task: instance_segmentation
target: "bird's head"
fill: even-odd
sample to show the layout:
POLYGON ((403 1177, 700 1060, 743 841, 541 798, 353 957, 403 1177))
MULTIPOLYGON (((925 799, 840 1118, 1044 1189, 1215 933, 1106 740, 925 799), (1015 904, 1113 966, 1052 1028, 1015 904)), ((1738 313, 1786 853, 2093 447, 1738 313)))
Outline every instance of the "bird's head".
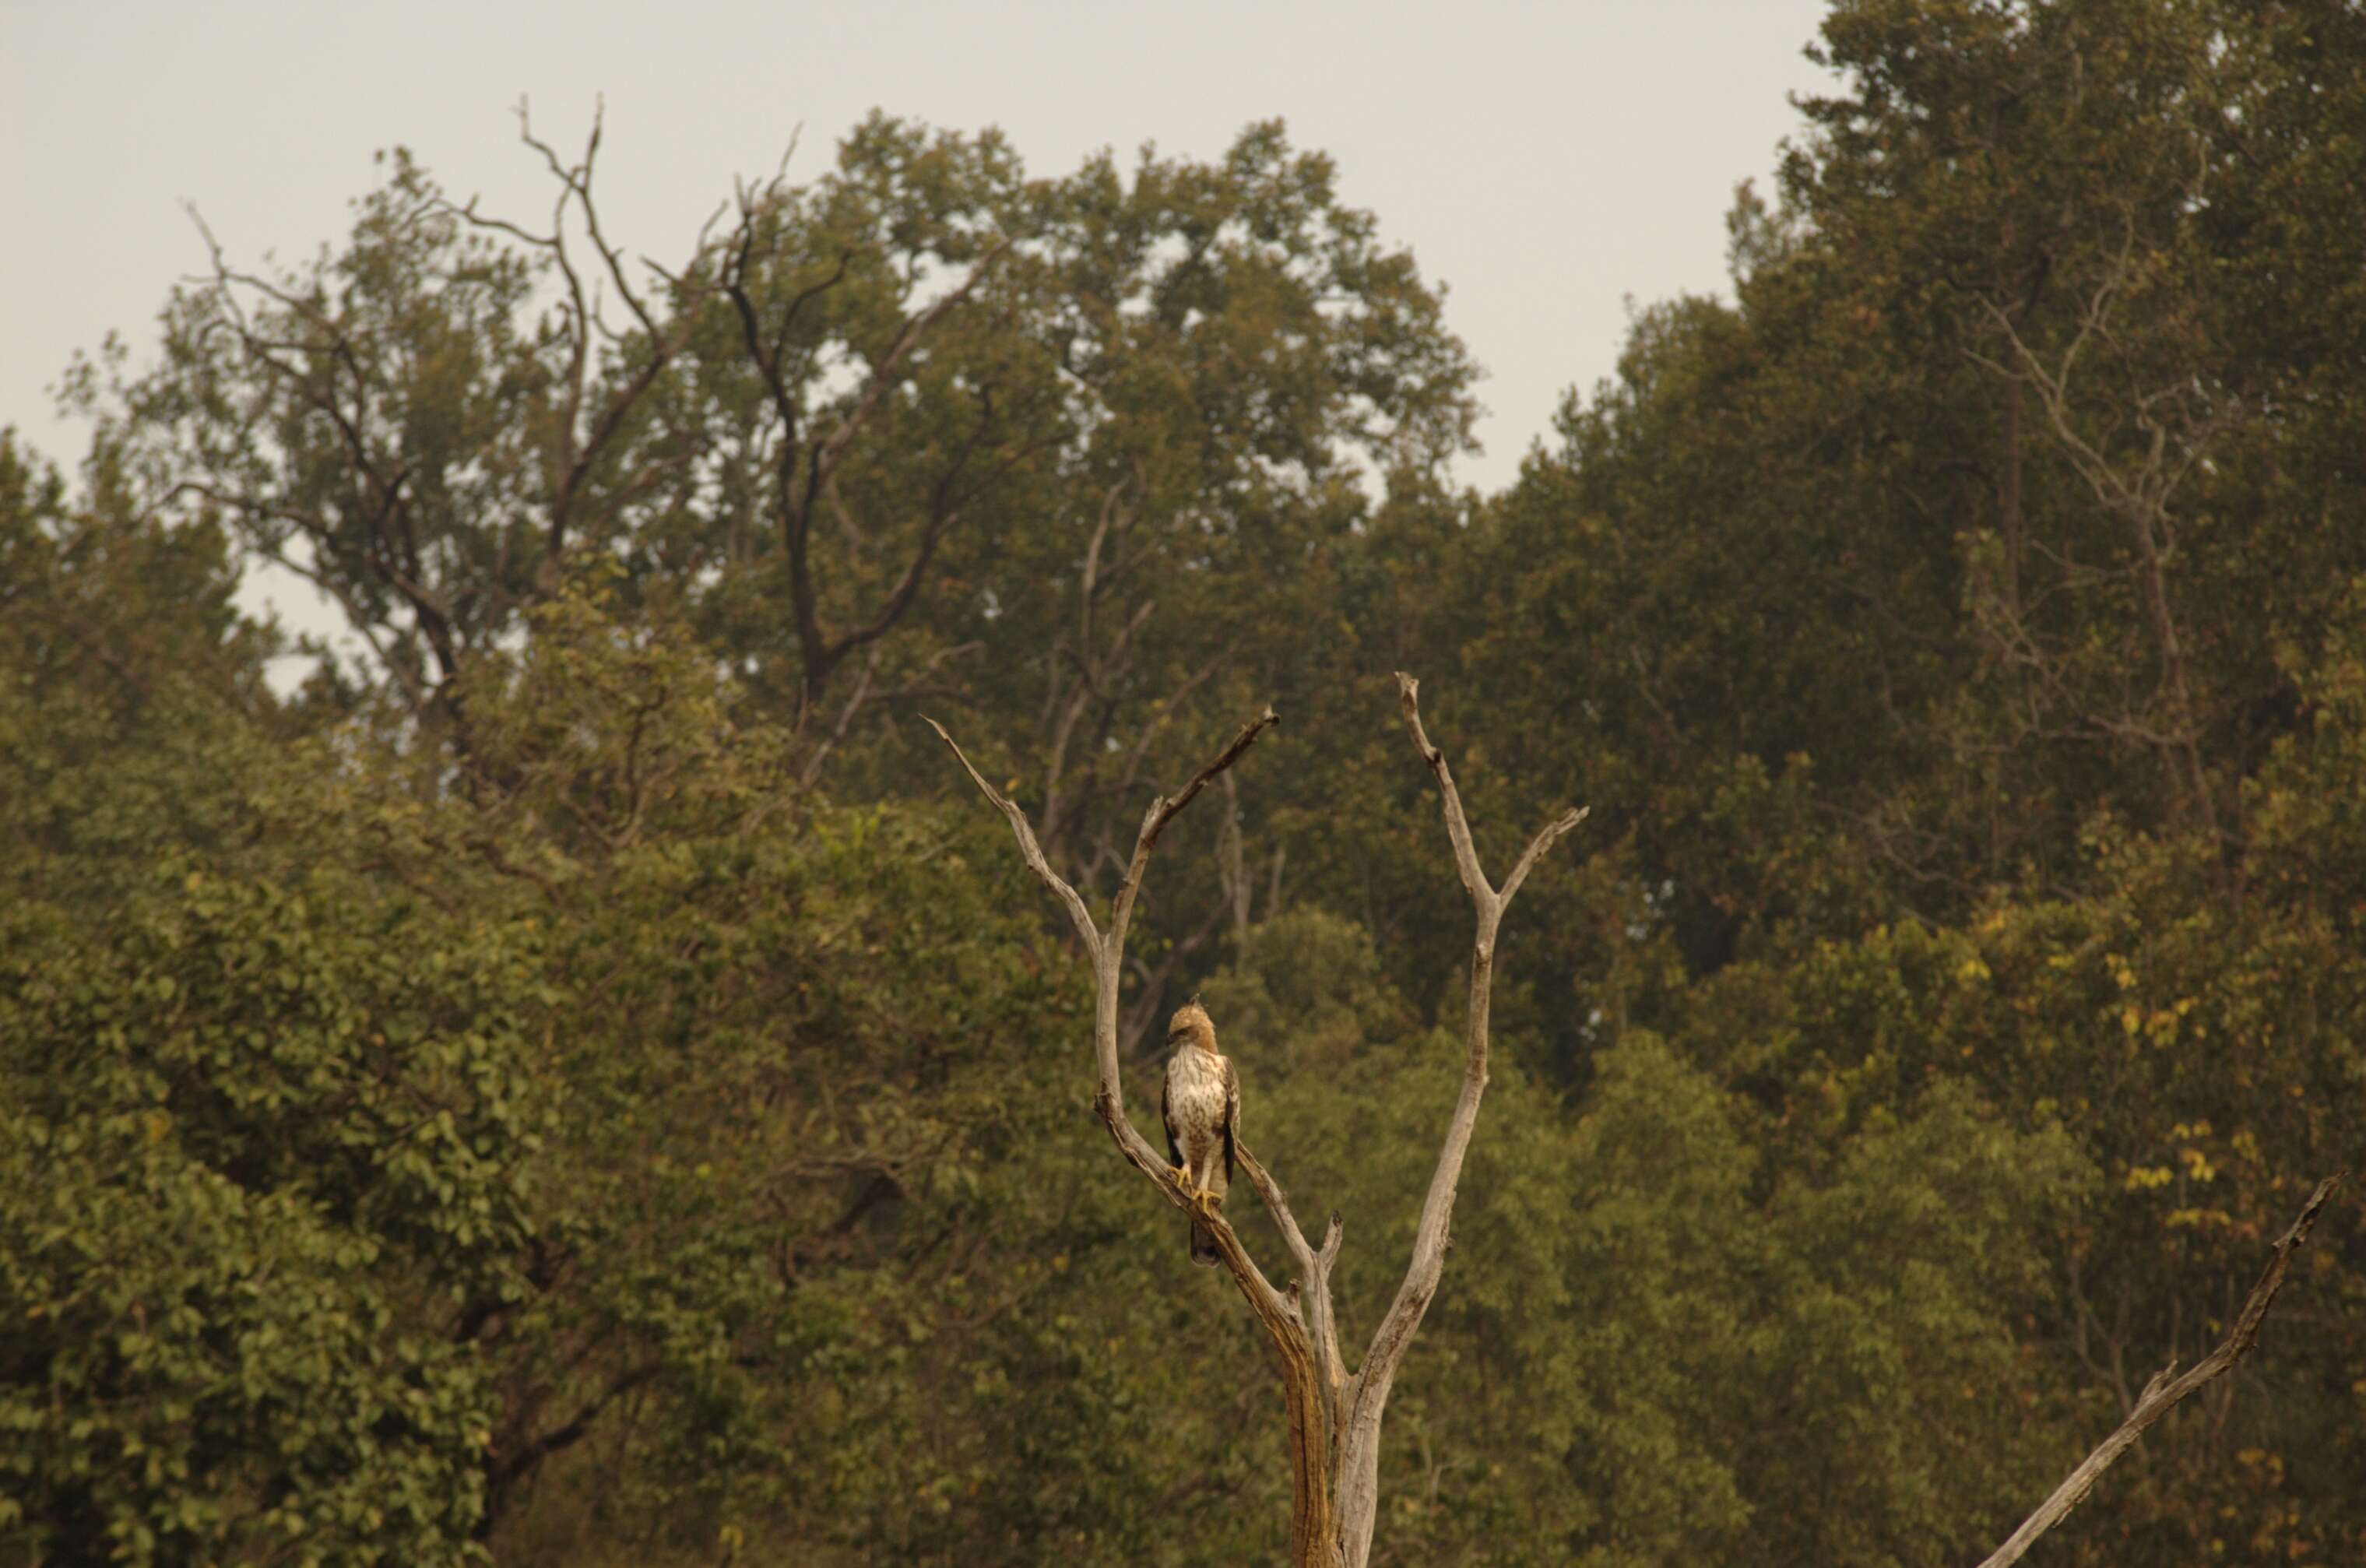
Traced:
POLYGON ((1179 1049, 1188 1044, 1194 1044, 1212 1054, 1218 1049, 1212 1021, 1196 995, 1174 1014, 1169 1022, 1167 1038, 1170 1048, 1179 1049))

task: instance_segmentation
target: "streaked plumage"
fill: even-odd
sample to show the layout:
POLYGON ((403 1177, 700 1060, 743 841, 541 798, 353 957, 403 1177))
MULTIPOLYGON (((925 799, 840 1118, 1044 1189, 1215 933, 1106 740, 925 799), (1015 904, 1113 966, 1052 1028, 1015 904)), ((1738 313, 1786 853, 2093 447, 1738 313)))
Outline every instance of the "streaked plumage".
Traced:
MULTIPOLYGON (((1217 1052, 1212 1021, 1195 998, 1175 1013, 1168 1030, 1169 1054, 1160 1109, 1178 1180, 1211 1211, 1227 1190, 1234 1166, 1239 1113, 1239 1083, 1230 1060, 1217 1052)), ((1189 1252, 1194 1262, 1211 1267, 1222 1259, 1213 1235, 1204 1224, 1193 1223, 1189 1252)))

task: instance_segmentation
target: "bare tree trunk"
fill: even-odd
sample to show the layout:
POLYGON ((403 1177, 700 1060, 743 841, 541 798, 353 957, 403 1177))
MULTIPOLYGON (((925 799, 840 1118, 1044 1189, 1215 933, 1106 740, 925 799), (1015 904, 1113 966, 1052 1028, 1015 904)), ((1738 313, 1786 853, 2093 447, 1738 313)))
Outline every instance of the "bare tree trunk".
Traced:
MULTIPOLYGON (((1196 1216, 1213 1236, 1236 1286, 1274 1342, 1282 1373, 1293 1465, 1292 1562, 1301 1568, 1337 1568, 1327 1430, 1332 1407, 1318 1370, 1315 1330, 1329 1331, 1328 1274, 1342 1232, 1335 1215, 1319 1255, 1309 1247, 1288 1208, 1286 1197, 1245 1146, 1236 1150, 1322 1306, 1302 1309, 1300 1285, 1278 1292, 1248 1257, 1233 1227, 1220 1216, 1196 1216)), ((1278 718, 1269 706, 1174 796, 1154 798, 1144 820, 1127 872, 1113 897, 1106 932, 1097 925, 1080 894, 1051 867, 1021 808, 986 782, 941 727, 929 720, 978 788, 1010 821, 1023 859, 1065 907, 1093 963, 1096 985, 1095 1041, 1097 1077, 1094 1108, 1123 1156, 1154 1183, 1171 1205, 1191 1213, 1185 1188, 1132 1125, 1123 1105, 1119 1043, 1123 941, 1148 859, 1165 828, 1211 780, 1234 764, 1278 718)))
POLYGON ((1459 873, 1474 906, 1476 929, 1470 974, 1464 1077, 1425 1198, 1406 1273, 1355 1375, 1340 1445, 1342 1562, 1346 1568, 1363 1568, 1369 1558, 1378 1506, 1378 1464, 1382 1419, 1392 1382, 1440 1281, 1459 1180, 1487 1081, 1490 1015, 1495 941, 1502 915, 1542 853, 1583 819, 1584 808, 1572 808, 1549 822, 1531 840, 1499 891, 1489 884, 1478 861, 1460 799, 1444 754, 1427 739, 1418 713, 1416 680, 1401 672, 1397 676, 1403 718, 1414 744, 1436 778, 1459 873))
MULTIPOLYGON (((1281 1292, 1272 1287, 1222 1215, 1196 1216, 1211 1235, 1234 1283, 1274 1344, 1281 1373, 1293 1477, 1291 1561, 1299 1568, 1363 1568, 1369 1560, 1378 1505, 1378 1459, 1383 1416, 1393 1381, 1441 1279, 1453 1203, 1487 1079, 1489 1008, 1496 933, 1504 910, 1542 853, 1583 818, 1583 809, 1565 811, 1535 835, 1499 891, 1486 882, 1448 763, 1422 729, 1415 681, 1399 674, 1400 702, 1408 731, 1438 785, 1456 863, 1476 912, 1464 1079, 1446 1132, 1403 1280, 1352 1378, 1340 1355, 1330 1281, 1344 1232, 1332 1215, 1319 1248, 1310 1245, 1290 1210, 1286 1193, 1244 1144, 1236 1152, 1298 1268, 1298 1278, 1281 1292)), ((1121 1153, 1177 1208, 1189 1210, 1187 1191, 1125 1114, 1120 1078, 1123 939, 1151 851, 1168 822, 1210 782, 1227 770, 1277 718, 1269 707, 1174 796, 1152 801, 1103 932, 1079 894, 1053 870, 1021 808, 986 782, 941 728, 930 721, 980 791, 1009 820, 1024 860, 1066 908, 1094 964, 1096 982, 1097 1111, 1121 1153)))

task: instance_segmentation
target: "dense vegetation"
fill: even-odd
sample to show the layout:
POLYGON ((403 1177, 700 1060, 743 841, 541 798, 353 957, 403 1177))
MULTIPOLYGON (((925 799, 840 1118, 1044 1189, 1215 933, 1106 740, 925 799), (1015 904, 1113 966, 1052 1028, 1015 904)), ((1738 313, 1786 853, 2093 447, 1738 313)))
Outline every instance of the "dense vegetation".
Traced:
MULTIPOLYGON (((1663 300, 1502 494, 1456 491, 1476 375, 1430 283, 1276 126, 1252 127, 1220 163, 1103 160, 1042 178, 1000 141, 874 119, 808 183, 763 186, 675 273, 623 265, 584 165, 558 159, 561 229, 486 225, 397 156, 339 252, 287 274, 218 273, 173 297, 152 371, 96 360, 73 379, 98 433, 77 478, 0 438, 0 1562, 1228 1563, 1278 1556, 1290 1486, 1260 1337, 1088 1116, 1083 976, 1048 905, 916 716, 934 714, 1039 816, 1054 863, 1105 895, 1143 807, 1270 697, 1285 725, 1170 841, 1147 894, 1129 1039, 1197 989, 1243 1067, 1254 1136, 1309 1211, 1344 1213, 1349 1337, 1391 1287, 1459 1060, 1448 1032, 1468 922, 1387 675, 1419 671, 1492 861, 1549 805, 1590 802, 1582 838, 1539 869, 1505 935, 1499 1048, 1445 1283, 1393 1405, 1378 1562, 1932 1563, 1991 1545, 2167 1361, 2209 1343, 2314 1179, 2357 1159, 2366 1083, 2366 11, 2329 0, 1838 0, 1819 47, 1835 70, 1771 193, 1738 197, 1731 299, 1663 300), (230 601, 254 558, 311 575, 369 647, 281 697, 263 679, 279 640, 230 601)), ((2305 1254, 2257 1357, 2156 1430, 2045 1550, 2072 1563, 2349 1562, 2366 1552, 2366 1240, 2353 1188, 2305 1254)))

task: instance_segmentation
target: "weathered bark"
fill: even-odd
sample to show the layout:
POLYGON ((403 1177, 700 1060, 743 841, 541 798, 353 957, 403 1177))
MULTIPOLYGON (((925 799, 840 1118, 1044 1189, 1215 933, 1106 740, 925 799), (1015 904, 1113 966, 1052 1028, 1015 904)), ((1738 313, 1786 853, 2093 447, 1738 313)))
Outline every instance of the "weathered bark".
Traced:
POLYGON ((1407 1269, 1393 1302, 1377 1327, 1353 1382, 1340 1438, 1341 1562, 1348 1568, 1363 1568, 1369 1558, 1378 1504, 1378 1464, 1382 1419, 1393 1380, 1440 1281, 1459 1180, 1487 1081, 1490 1012, 1495 938, 1503 913, 1543 852, 1583 819, 1585 808, 1572 808, 1549 822, 1531 840, 1499 891, 1489 884, 1479 863, 1458 791, 1445 757, 1425 734, 1417 705, 1417 681, 1401 672, 1397 676, 1403 716, 1414 745, 1436 778, 1459 873, 1474 906, 1476 925, 1468 998, 1465 1075, 1425 1201, 1407 1269))
MULTIPOLYGON (((1203 1219, 1236 1286, 1275 1346, 1281 1374, 1293 1478, 1290 1560, 1299 1568, 1365 1568, 1378 1513, 1378 1451, 1388 1394, 1442 1275, 1453 1203, 1487 1079, 1488 1026, 1495 937, 1503 912, 1542 853, 1583 818, 1582 808, 1565 812, 1535 835, 1499 891, 1483 876, 1450 769, 1420 724, 1414 680, 1399 674, 1400 700, 1408 732, 1437 783, 1458 869, 1476 912, 1463 1084, 1448 1125, 1403 1280, 1353 1377, 1340 1354, 1330 1282, 1343 1236, 1340 1220, 1332 1215, 1319 1248, 1310 1244, 1290 1211, 1286 1193, 1244 1143, 1235 1150, 1298 1270, 1286 1291, 1275 1291, 1221 1214, 1203 1219)), ((1021 808, 986 782, 941 728, 930 721, 981 793, 1009 820, 1025 862, 1067 908, 1095 967, 1097 1082, 1094 1107, 1120 1150, 1178 1209, 1189 1204, 1163 1160, 1132 1126, 1124 1110, 1119 1072, 1123 938, 1151 851, 1166 825, 1209 782, 1223 773, 1277 718, 1269 707, 1173 797, 1152 801, 1103 932, 1074 887, 1054 871, 1021 808)))
MULTIPOLYGON (((1302 1313, 1299 1285, 1286 1293, 1272 1287, 1221 1214, 1203 1218, 1237 1287, 1274 1343, 1282 1375, 1293 1465, 1292 1562, 1300 1568, 1335 1568, 1337 1562, 1328 1430, 1331 1410, 1309 1320, 1329 1331, 1327 1269, 1339 1244, 1339 1228, 1335 1219, 1318 1258, 1297 1226, 1281 1190, 1244 1146, 1236 1151, 1322 1305, 1302 1313)), ((1123 1105, 1119 1043, 1124 938, 1150 854, 1167 824, 1215 777, 1234 763, 1278 718, 1269 706, 1172 797, 1155 797, 1145 814, 1127 872, 1112 900, 1106 931, 1096 923, 1081 895, 1051 866, 1022 809, 986 782, 941 727, 928 719, 979 790, 1009 821, 1025 863, 1065 907, 1094 966, 1096 985, 1095 1043, 1097 1077, 1094 1108, 1121 1154, 1177 1208, 1191 1213, 1190 1202, 1161 1156, 1133 1127, 1123 1105)))

